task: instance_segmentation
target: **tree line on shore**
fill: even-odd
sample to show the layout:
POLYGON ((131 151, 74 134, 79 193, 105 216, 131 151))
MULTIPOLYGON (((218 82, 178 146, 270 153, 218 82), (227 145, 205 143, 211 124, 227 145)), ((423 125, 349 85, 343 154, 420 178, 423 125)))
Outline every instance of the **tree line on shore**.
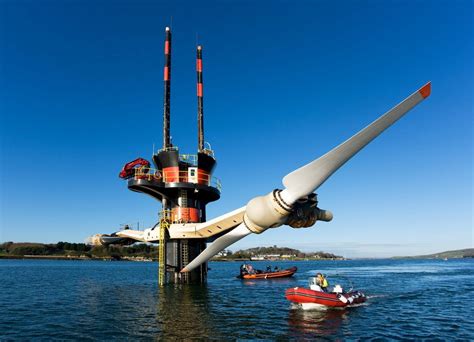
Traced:
POLYGON ((158 253, 158 246, 147 244, 136 244, 128 246, 112 245, 114 246, 93 246, 82 243, 59 242, 54 244, 30 243, 21 243, 7 242, 0 244, 0 256, 9 256, 13 257, 30 256, 65 256, 97 258, 106 258, 119 259, 128 256, 148 258, 156 258, 158 253))
POLYGON ((278 247, 276 245, 268 247, 259 247, 251 248, 243 250, 239 250, 235 252, 228 250, 221 252, 220 255, 215 258, 217 260, 225 258, 226 259, 249 259, 261 257, 262 258, 273 258, 296 259, 344 259, 343 257, 330 253, 320 251, 316 252, 312 252, 306 253, 299 250, 286 247, 278 247))
MULTIPOLYGON (((137 243, 126 246, 117 245, 101 246, 93 246, 83 243, 71 243, 61 242, 49 244, 37 243, 23 243, 7 242, 0 244, 0 257, 16 257, 33 256, 44 257, 49 256, 68 257, 103 258, 120 259, 130 257, 138 257, 150 259, 156 259, 158 255, 158 246, 153 244, 137 243)), ((272 247, 257 247, 233 252, 229 250, 222 251, 214 260, 224 260, 245 259, 249 260, 256 257, 271 258, 302 259, 343 259, 343 257, 325 252, 320 252, 304 253, 296 249, 285 247, 270 246, 272 247)))

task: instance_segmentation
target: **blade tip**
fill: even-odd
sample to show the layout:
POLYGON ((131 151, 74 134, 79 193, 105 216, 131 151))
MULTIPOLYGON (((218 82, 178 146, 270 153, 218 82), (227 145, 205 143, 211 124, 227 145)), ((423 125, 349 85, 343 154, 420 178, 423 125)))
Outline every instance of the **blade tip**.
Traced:
POLYGON ((422 87, 419 91, 423 98, 427 98, 431 93, 431 81, 430 81, 422 87))

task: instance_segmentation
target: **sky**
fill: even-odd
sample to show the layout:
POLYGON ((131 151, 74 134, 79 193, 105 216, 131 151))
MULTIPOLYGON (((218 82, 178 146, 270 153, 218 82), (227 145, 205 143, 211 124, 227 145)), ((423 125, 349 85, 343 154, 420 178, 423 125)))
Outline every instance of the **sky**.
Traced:
POLYGON ((203 44, 205 138, 215 151, 218 164, 214 174, 223 184, 221 200, 208 205, 208 219, 245 205, 252 198, 282 187, 281 180, 286 174, 326 153, 431 80, 433 94, 357 155, 318 189, 319 207, 333 211, 334 221, 305 229, 279 228, 245 238, 229 249, 275 245, 297 248, 304 251, 326 251, 349 257, 380 257, 421 254, 473 247, 472 193, 473 143, 473 1, 210 1, 0 1, 0 241, 81 242, 95 233, 112 233, 126 223, 143 228, 155 224, 161 203, 145 195, 129 191, 117 174, 125 163, 139 157, 150 159, 153 151, 162 145, 164 27, 172 25, 173 38, 171 112, 171 137, 182 153, 195 153, 197 149, 195 43, 203 44))

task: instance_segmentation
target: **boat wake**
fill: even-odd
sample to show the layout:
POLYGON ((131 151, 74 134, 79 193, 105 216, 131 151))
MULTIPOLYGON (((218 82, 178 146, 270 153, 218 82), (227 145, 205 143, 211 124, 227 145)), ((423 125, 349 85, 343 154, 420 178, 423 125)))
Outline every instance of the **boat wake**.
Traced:
POLYGON ((367 299, 378 298, 384 298, 389 296, 387 295, 367 295, 366 297, 367 299))

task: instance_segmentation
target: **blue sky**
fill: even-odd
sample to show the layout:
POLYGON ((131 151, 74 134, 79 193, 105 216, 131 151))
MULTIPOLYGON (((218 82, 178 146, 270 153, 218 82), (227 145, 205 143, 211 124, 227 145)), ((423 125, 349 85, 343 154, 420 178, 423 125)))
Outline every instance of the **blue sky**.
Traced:
POLYGON ((0 178, 1 222, 0 241, 80 242, 93 233, 111 233, 123 223, 154 224, 160 204, 147 196, 129 191, 117 175, 123 164, 140 156, 150 159, 153 145, 161 146, 163 49, 164 27, 173 22, 173 59, 171 104, 173 141, 184 154, 196 152, 195 40, 204 47, 204 100, 206 139, 216 152, 218 164, 215 174, 224 183, 221 201, 208 205, 209 219, 246 204, 249 199, 281 186, 283 176, 333 148, 431 79, 432 95, 342 168, 318 190, 320 207, 334 211, 335 220, 307 229, 278 228, 242 240, 230 249, 276 244, 306 250, 325 250, 352 257, 418 254, 473 246, 472 183, 473 4, 469 1, 337 1, 261 2, 231 1, 215 2, 151 1, 1 1, 1 60, 0 79, 1 159, 0 178))

